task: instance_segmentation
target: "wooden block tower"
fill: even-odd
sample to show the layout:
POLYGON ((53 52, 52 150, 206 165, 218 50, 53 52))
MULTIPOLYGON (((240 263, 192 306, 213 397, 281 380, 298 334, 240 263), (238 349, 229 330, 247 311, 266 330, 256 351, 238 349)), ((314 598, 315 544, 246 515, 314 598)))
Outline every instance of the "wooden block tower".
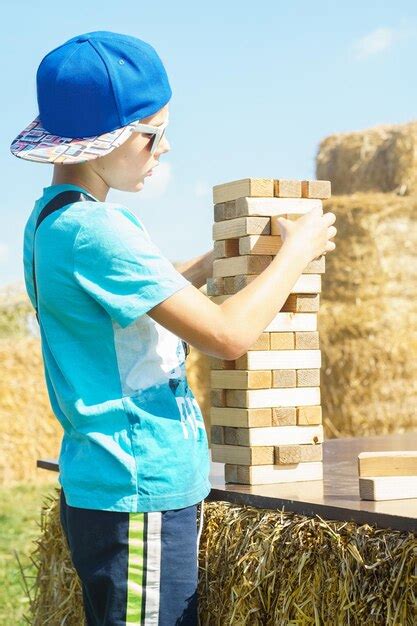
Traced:
MULTIPOLYGON (((248 484, 262 484, 322 479, 323 430, 320 391, 321 356, 317 320, 321 287, 321 275, 325 270, 325 256, 314 260, 306 267, 281 310, 246 354, 234 361, 211 358, 211 428, 212 460, 225 463, 225 482, 248 484)), ((243 288, 269 265, 282 243, 277 217, 297 218, 322 204, 322 199, 330 197, 330 183, 326 181, 298 181, 266 179, 244 179, 213 187, 214 211, 213 235, 215 255, 212 278, 207 280, 207 295, 219 304, 243 288)))

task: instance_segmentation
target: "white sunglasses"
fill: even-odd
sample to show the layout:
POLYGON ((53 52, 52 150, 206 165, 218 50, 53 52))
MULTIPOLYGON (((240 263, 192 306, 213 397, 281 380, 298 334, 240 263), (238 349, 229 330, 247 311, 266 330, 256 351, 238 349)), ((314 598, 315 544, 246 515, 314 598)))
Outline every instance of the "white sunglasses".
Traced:
POLYGON ((151 157, 154 154, 163 136, 168 125, 169 120, 167 119, 162 125, 156 126, 140 123, 139 121, 135 123, 135 128, 134 126, 133 132, 138 132, 153 135, 153 139, 150 148, 151 157))

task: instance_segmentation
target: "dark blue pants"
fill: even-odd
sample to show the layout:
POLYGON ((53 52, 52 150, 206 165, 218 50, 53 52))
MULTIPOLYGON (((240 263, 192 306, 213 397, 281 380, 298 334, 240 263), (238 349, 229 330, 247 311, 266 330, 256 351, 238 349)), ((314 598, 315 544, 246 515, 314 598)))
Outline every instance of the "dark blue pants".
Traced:
POLYGON ((63 489, 61 489, 61 524, 67 540, 73 564, 81 581, 85 612, 88 626, 120 626, 130 624, 151 626, 197 626, 197 616, 198 549, 197 542, 197 505, 175 510, 145 513, 128 513, 71 507, 66 502, 63 489))

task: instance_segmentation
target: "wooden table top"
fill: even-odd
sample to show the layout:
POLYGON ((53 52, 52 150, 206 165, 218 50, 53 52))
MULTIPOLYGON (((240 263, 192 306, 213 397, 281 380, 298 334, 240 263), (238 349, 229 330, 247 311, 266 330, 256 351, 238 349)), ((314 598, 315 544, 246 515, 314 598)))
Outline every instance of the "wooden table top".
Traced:
MULTIPOLYGON (((361 451, 417 450, 417 431, 403 434, 373 437, 336 439, 325 441, 323 445, 324 461, 324 480, 251 486, 224 483, 224 464, 212 462, 210 477, 212 488, 207 500, 226 501, 242 505, 250 505, 258 508, 281 509, 311 516, 317 515, 327 520, 355 521, 360 524, 368 523, 379 527, 417 532, 417 499, 384 501, 377 502, 360 500, 357 470, 357 456, 361 451)), ((39 460, 37 464, 41 468, 59 471, 58 462, 49 460, 39 460)))

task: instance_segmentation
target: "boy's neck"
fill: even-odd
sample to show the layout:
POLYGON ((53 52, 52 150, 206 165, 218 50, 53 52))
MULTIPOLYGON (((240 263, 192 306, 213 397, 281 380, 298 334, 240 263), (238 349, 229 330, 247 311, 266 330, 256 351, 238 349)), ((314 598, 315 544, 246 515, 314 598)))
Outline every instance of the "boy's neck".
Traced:
POLYGON ((80 164, 62 165, 54 164, 53 178, 50 185, 71 184, 81 187, 99 200, 104 202, 110 187, 96 174, 90 170, 86 170, 85 168, 80 168, 80 164))

